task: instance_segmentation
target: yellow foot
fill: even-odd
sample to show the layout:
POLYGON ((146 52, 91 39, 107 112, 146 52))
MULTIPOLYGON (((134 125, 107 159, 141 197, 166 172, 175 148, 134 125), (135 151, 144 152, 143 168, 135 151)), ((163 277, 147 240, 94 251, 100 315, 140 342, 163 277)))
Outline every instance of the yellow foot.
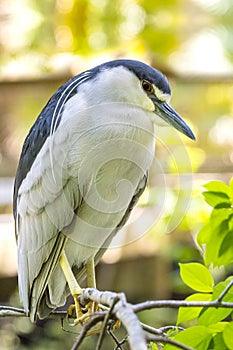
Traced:
MULTIPOLYGON (((71 293, 74 299, 74 305, 70 305, 67 315, 73 318, 75 313, 76 317, 74 321, 75 325, 79 324, 83 325, 84 323, 89 321, 95 312, 102 309, 103 311, 103 307, 92 301, 88 302, 84 307, 80 304, 79 300, 79 296, 84 292, 79 285, 73 273, 72 268, 70 265, 66 255, 65 250, 63 250, 61 254, 59 262, 61 267, 63 271, 71 293)), ((94 257, 85 263, 87 278, 87 284, 89 287, 96 288, 95 277, 95 263, 94 257)), ((101 331, 101 327, 92 329, 88 334, 97 333, 101 331)))
POLYGON ((118 320, 114 323, 113 328, 114 331, 118 329, 118 327, 119 329, 121 325, 121 321, 119 320, 118 320))
POLYGON ((78 323, 82 324, 89 321, 90 319, 94 314, 96 312, 100 309, 97 303, 92 301, 89 301, 85 307, 86 308, 82 308, 79 303, 78 313, 77 310, 77 309, 74 304, 74 306, 76 310, 76 313, 77 317, 74 322, 76 323, 74 324, 78 324, 78 323))
POLYGON ((84 321, 85 323, 85 319, 87 316, 88 309, 87 311, 86 308, 82 308, 82 305, 81 307, 78 297, 82 294, 82 290, 79 290, 77 294, 73 294, 74 302, 74 304, 70 305, 67 312, 68 316, 73 317, 74 315, 76 316, 74 322, 75 325, 80 324, 82 325, 84 321))
MULTIPOLYGON (((72 296, 74 297, 75 304, 70 305, 67 312, 68 316, 72 318, 76 317, 74 321, 73 325, 77 325, 79 324, 82 326, 87 322, 94 316, 95 312, 102 311, 106 311, 106 307, 102 305, 92 301, 90 301, 86 304, 85 308, 81 306, 79 302, 78 297, 81 293, 79 293, 79 295, 72 296)), ((104 322, 100 321, 87 332, 87 336, 100 333, 103 327, 103 323, 104 322)), ((119 320, 118 320, 113 323, 111 327, 114 331, 120 327, 121 323, 119 320)))
POLYGON ((75 318, 75 320, 78 320, 82 318, 83 316, 83 315, 82 311, 77 311, 77 309, 75 304, 71 304, 68 308, 67 313, 68 317, 71 318, 75 318))
MULTIPOLYGON (((79 325, 83 326, 86 322, 90 321, 91 317, 93 316, 95 312, 99 310, 98 305, 98 304, 93 302, 89 302, 86 306, 85 309, 80 307, 80 303, 78 309, 77 308, 75 304, 70 305, 67 311, 67 313, 68 317, 72 318, 76 316, 76 317, 73 322, 73 325, 79 325)), ((98 323, 92 328, 87 332, 87 336, 100 333, 102 329, 102 320, 100 325, 100 323, 98 323)))
POLYGON ((90 301, 85 305, 87 306, 83 307, 79 302, 79 297, 82 293, 82 290, 75 294, 73 296, 74 300, 74 304, 71 304, 68 309, 67 312, 68 317, 73 318, 75 317, 74 322, 75 325, 79 324, 83 325, 83 323, 88 322, 93 314, 99 310, 101 310, 101 308, 96 302, 90 301))
POLYGON ((98 303, 91 301, 90 300, 86 306, 87 310, 87 312, 90 314, 96 312, 99 310, 101 310, 101 307, 99 307, 98 303))

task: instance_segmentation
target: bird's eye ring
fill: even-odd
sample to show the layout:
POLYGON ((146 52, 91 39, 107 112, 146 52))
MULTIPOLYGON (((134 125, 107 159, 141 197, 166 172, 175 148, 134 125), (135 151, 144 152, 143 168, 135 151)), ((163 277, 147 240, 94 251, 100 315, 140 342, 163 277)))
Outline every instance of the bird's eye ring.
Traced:
POLYGON ((142 87, 144 90, 144 91, 148 93, 148 92, 151 93, 153 92, 153 87, 151 83, 146 80, 142 80, 142 87))

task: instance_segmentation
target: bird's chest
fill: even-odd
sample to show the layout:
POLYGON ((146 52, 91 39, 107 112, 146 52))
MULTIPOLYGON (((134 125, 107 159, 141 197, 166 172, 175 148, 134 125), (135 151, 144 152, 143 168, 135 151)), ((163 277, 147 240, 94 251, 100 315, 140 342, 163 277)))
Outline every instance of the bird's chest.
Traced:
POLYGON ((125 179, 133 182, 138 180, 138 176, 141 178, 145 172, 149 168, 153 158, 155 149, 155 133, 154 126, 147 114, 141 110, 129 107, 128 109, 118 106, 111 109, 101 109, 101 114, 95 109, 95 116, 92 113, 79 116, 70 120, 69 127, 68 147, 65 165, 70 171, 72 176, 78 177, 79 184, 87 184, 93 181, 98 184, 102 182, 109 185, 125 179))
POLYGON ((70 146, 65 162, 65 166, 72 177, 77 178, 80 193, 83 200, 83 205, 88 213, 88 217, 98 219, 98 216, 107 214, 108 221, 111 221, 111 217, 119 215, 120 218, 126 210, 135 192, 138 185, 149 168, 153 158, 155 149, 155 136, 154 127, 147 115, 140 110, 129 109, 128 113, 121 113, 121 106, 116 110, 109 112, 104 117, 96 112, 95 117, 91 114, 80 117, 76 126, 77 118, 74 122, 69 140, 70 146), (89 215, 91 210, 92 215, 89 215))
MULTIPOLYGON (((76 212, 76 217, 69 236, 72 241, 78 242, 83 246, 92 247, 94 250, 103 245, 106 240, 121 221, 128 209, 131 201, 137 191, 137 189, 152 161, 154 155, 155 143, 155 137, 153 125, 148 121, 145 122, 145 115, 136 114, 136 118, 130 119, 126 114, 122 115, 118 113, 108 115, 108 120, 102 119, 98 113, 94 116, 90 115, 73 121, 72 128, 69 124, 69 136, 64 144, 69 146, 67 149, 64 166, 70 177, 75 178, 78 184, 80 201, 79 206, 76 212)), ((81 261, 82 257, 77 258, 81 261)))
POLYGON ((149 168, 153 158, 154 152, 154 141, 152 136, 145 135, 145 131, 133 130, 133 128, 128 126, 124 131, 120 132, 109 131, 107 126, 98 135, 88 135, 81 148, 83 152, 78 151, 76 156, 72 151, 71 170, 77 179, 82 197, 88 200, 92 207, 98 208, 100 211, 111 208, 114 212, 123 206, 126 207, 134 194, 136 188, 145 173, 149 168), (91 136, 95 137, 93 142, 91 136))

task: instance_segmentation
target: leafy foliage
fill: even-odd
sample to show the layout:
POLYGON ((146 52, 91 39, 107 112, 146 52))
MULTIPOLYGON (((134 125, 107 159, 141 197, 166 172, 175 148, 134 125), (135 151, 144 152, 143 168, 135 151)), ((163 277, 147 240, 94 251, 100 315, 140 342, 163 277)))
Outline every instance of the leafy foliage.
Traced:
POLYGON ((218 181, 213 181, 204 186, 207 190, 204 194, 205 199, 208 204, 213 207, 213 209, 209 220, 199 233, 197 237, 198 244, 203 251, 204 262, 206 266, 214 265, 212 266, 220 266, 230 264, 233 260, 233 251, 232 247, 233 233, 233 180, 231 180, 229 186, 222 182, 218 181))
MULTIPOLYGON (((213 181, 205 185, 206 190, 203 194, 206 202, 213 208, 208 222, 200 231, 197 237, 197 241, 203 253, 204 264, 197 263, 193 263, 180 264, 180 275, 183 282, 188 286, 192 288, 195 292, 187 297, 185 301, 210 301, 221 300, 224 302, 233 302, 233 288, 226 289, 233 280, 233 276, 228 277, 224 280, 219 282, 214 282, 213 270, 209 267, 220 267, 224 268, 233 262, 233 178, 229 185, 219 181, 213 181)), ((185 330, 169 335, 172 339, 194 349, 203 350, 233 349, 233 342, 232 334, 233 330, 232 309, 219 307, 215 308, 214 307, 181 307, 178 312, 177 325, 185 326, 185 330)), ((168 344, 164 346, 165 350, 175 349, 174 345, 168 344)))

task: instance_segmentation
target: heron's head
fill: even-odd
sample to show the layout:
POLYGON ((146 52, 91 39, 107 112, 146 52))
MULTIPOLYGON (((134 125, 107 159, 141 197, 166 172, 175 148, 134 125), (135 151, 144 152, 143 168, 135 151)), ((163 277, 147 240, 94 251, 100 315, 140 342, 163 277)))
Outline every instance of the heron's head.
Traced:
POLYGON ((169 124, 190 138, 194 140, 195 137, 191 129, 172 107, 168 103, 171 96, 171 90, 167 78, 159 71, 144 63, 133 60, 122 60, 124 59, 107 62, 92 69, 86 72, 86 81, 80 85, 79 90, 89 97, 88 100, 93 105, 117 103, 131 105, 149 112, 153 122, 156 124, 169 124))

